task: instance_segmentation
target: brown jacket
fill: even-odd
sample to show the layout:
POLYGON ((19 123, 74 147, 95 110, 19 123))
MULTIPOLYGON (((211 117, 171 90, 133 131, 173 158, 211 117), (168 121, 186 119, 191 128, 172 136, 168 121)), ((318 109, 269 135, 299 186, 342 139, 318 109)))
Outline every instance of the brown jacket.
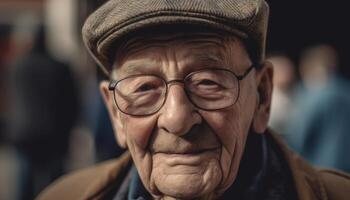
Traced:
MULTIPOLYGON (((98 199, 102 199, 106 194, 115 189, 115 185, 119 185, 121 177, 125 174, 127 169, 131 162, 131 158, 129 153, 124 153, 120 158, 108 161, 97 165, 74 173, 61 178, 42 192, 38 197, 39 200, 61 200, 98 199)), ((328 170, 316 169, 308 164, 307 162, 287 148, 283 141, 275 134, 270 131, 266 134, 270 134, 278 145, 286 160, 291 169, 299 199, 304 200, 350 200, 350 175, 340 172, 332 170, 328 170)))

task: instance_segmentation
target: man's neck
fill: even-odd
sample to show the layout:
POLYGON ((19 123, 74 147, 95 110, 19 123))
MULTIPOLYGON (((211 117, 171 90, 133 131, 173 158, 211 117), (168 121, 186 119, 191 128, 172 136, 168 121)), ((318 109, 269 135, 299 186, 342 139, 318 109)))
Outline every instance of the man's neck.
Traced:
POLYGON ((238 199, 253 199, 261 189, 261 185, 264 178, 266 174, 267 163, 268 157, 266 140, 264 134, 250 133, 248 136, 245 149, 240 165, 237 177, 231 187, 227 189, 223 195, 223 199, 230 199, 227 197, 234 197, 238 199))

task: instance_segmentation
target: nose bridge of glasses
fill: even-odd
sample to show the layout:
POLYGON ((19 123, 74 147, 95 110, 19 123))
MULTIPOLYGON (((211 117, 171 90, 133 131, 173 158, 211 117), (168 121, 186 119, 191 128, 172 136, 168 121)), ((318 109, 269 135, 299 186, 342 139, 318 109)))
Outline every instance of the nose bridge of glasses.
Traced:
POLYGON ((171 85, 176 85, 174 84, 180 85, 184 85, 184 81, 179 79, 176 79, 172 80, 166 82, 168 88, 170 88, 171 85))
POLYGON ((192 104, 192 102, 189 98, 188 93, 187 95, 187 91, 185 87, 185 83, 184 80, 178 79, 173 79, 175 80, 170 80, 166 82, 167 86, 167 90, 168 90, 167 94, 166 99, 168 99, 169 91, 171 86, 174 85, 181 85, 182 89, 183 88, 186 98, 188 98, 188 101, 189 99, 192 104))
POLYGON ((168 92, 166 93, 169 93, 170 86, 175 85, 181 85, 184 90, 185 94, 186 94, 187 98, 189 98, 187 92, 188 92, 185 87, 186 87, 185 85, 185 81, 180 79, 175 79, 173 80, 167 81, 166 83, 168 92))

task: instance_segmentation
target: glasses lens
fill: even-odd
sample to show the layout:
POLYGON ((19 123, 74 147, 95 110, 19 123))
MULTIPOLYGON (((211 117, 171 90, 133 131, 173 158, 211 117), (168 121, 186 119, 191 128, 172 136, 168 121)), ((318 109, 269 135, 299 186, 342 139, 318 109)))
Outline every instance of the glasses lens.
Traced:
POLYGON ((221 109, 233 105, 237 99, 239 87, 237 78, 231 72, 224 70, 205 70, 198 72, 194 73, 187 77, 185 81, 186 89, 188 91, 188 95, 192 102, 202 109, 209 110, 221 109))
POLYGON ((115 89, 115 97, 118 108, 125 113, 133 115, 145 115, 152 114, 158 111, 162 105, 165 98, 166 88, 166 83, 160 78, 156 76, 148 75, 142 75, 138 76, 135 76, 124 79, 119 82, 118 83, 115 89))

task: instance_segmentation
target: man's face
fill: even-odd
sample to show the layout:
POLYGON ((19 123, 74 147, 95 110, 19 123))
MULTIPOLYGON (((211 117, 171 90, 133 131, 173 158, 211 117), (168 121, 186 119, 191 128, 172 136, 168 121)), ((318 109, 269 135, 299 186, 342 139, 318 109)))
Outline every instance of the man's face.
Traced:
MULTIPOLYGON (((183 84, 168 84, 168 92, 166 100, 162 108, 154 115, 138 117, 128 115, 119 111, 114 104, 113 95, 108 89, 108 83, 104 82, 101 86, 116 132, 119 144, 128 148, 139 173, 141 180, 149 192, 156 197, 196 198, 206 196, 210 198, 219 195, 232 184, 237 174, 241 157, 243 153, 247 136, 251 128, 258 109, 258 92, 257 86, 259 73, 254 69, 240 83, 240 91, 238 101, 231 107, 215 111, 206 111, 199 109, 192 104, 186 95, 183 84)), ((116 77, 117 81, 122 78, 137 74, 155 74, 162 77, 166 80, 182 79, 190 73, 201 69, 213 67, 228 69, 239 75, 243 74, 252 64, 242 42, 236 38, 223 39, 217 34, 190 34, 185 37, 180 34, 175 34, 170 36, 143 38, 130 42, 118 52, 116 77)))

